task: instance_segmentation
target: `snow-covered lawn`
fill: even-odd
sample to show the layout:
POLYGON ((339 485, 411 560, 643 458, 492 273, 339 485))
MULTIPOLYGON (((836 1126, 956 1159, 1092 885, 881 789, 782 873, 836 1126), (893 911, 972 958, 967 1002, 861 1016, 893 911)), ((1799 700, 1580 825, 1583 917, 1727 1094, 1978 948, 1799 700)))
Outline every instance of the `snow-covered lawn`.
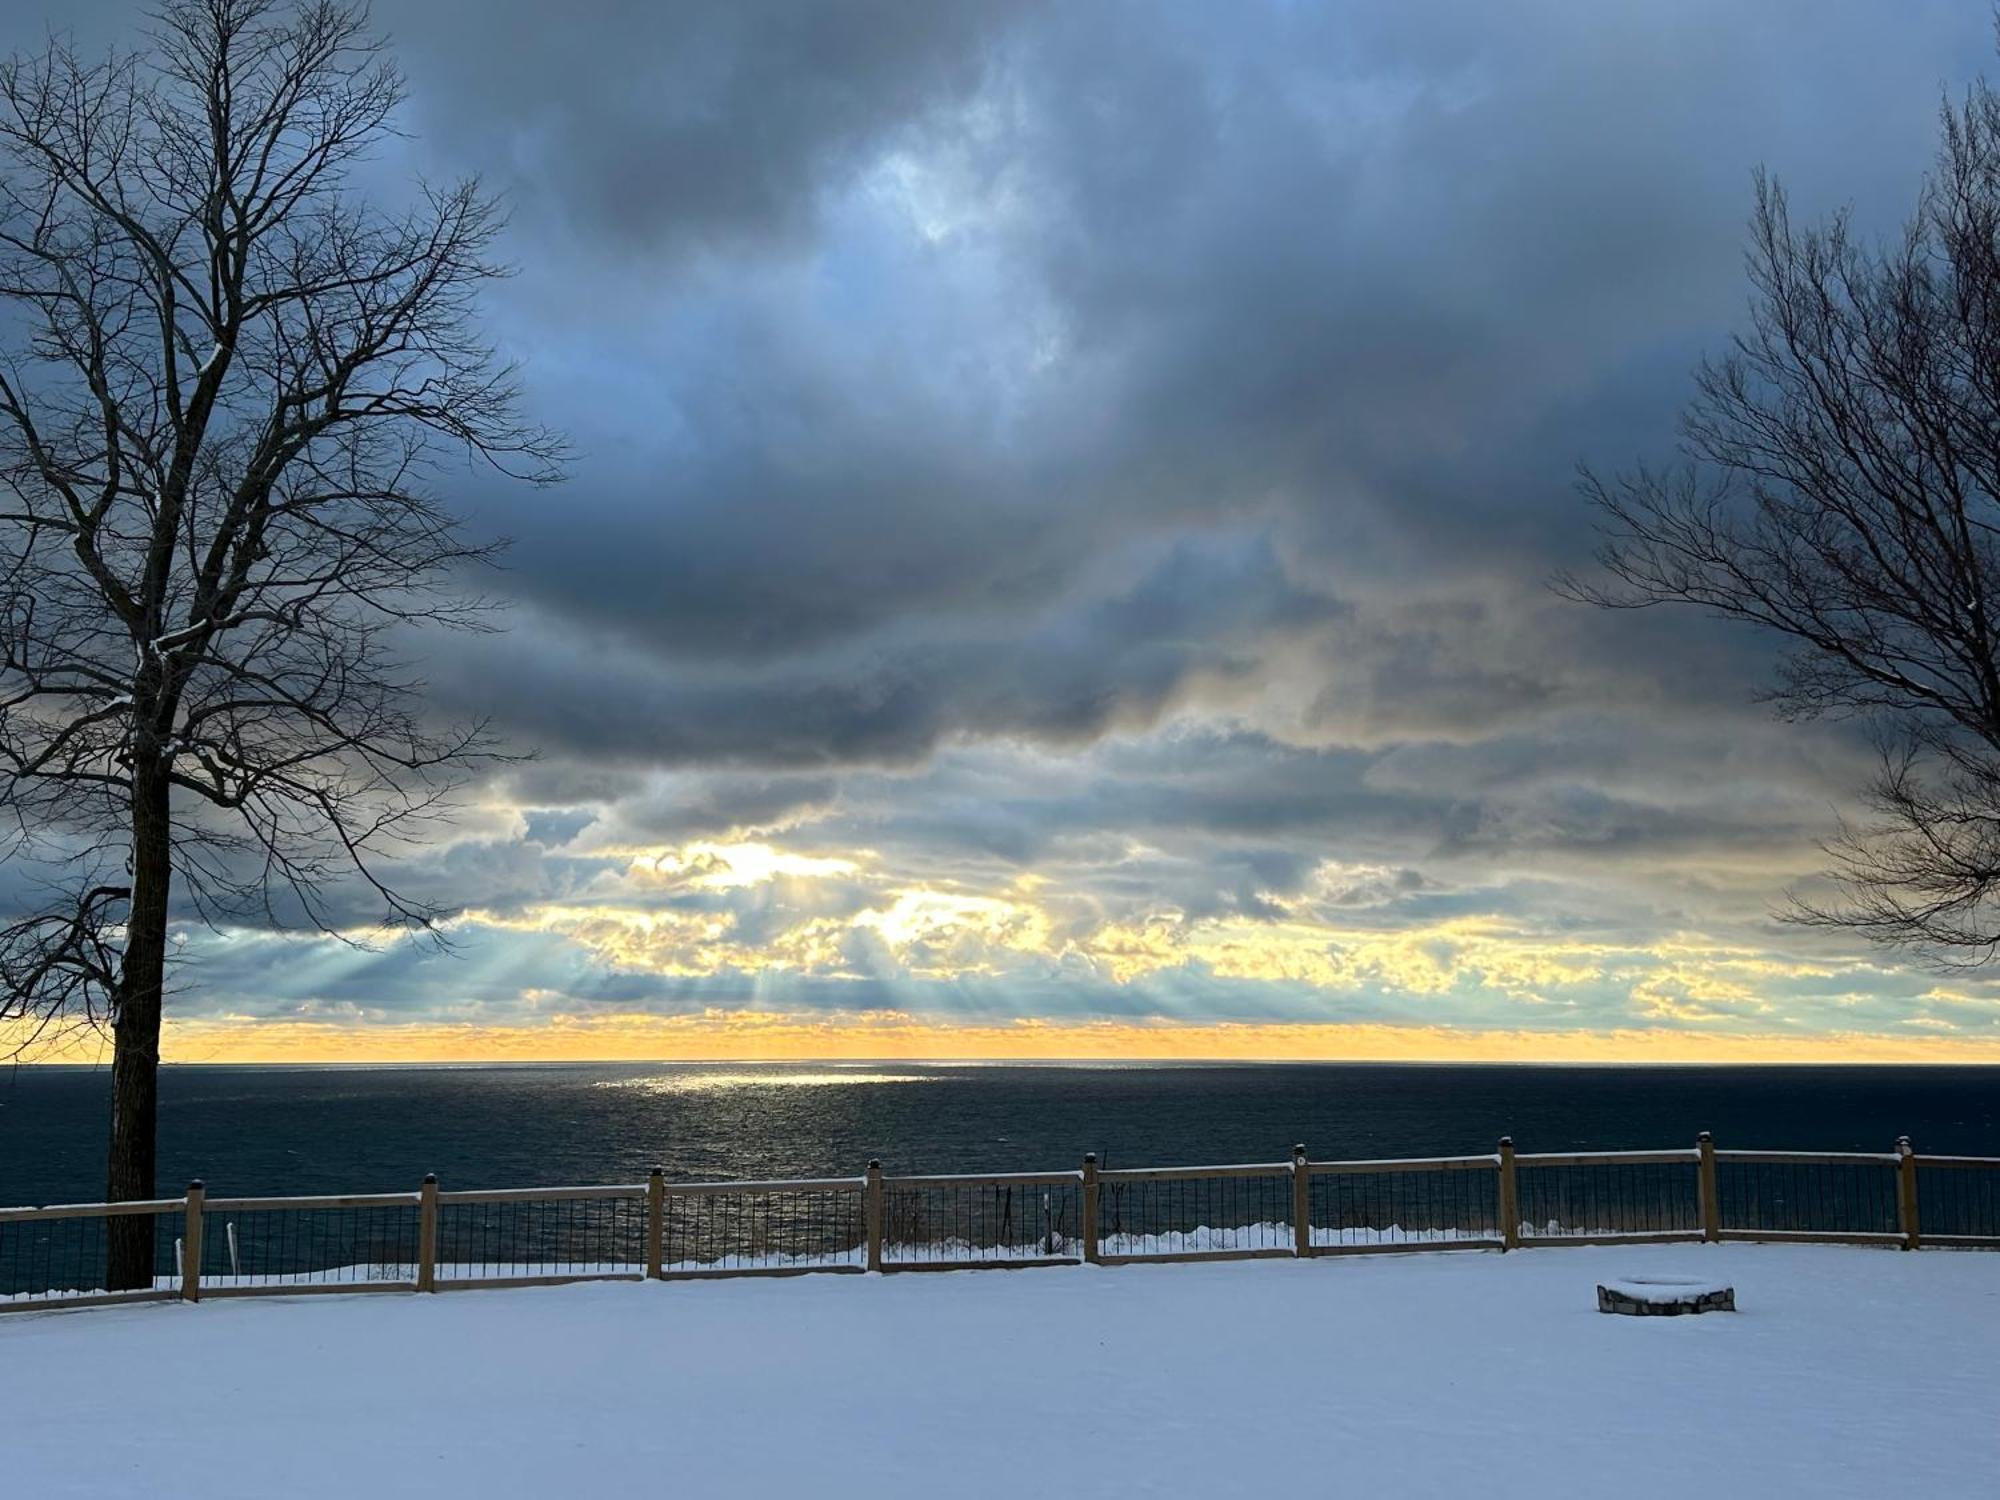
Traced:
POLYGON ((2000 1493, 2000 1254, 1738 1245, 1445 1253, 1246 1263, 581 1286, 535 1290, 240 1300, 0 1317, 0 1369, 6 1384, 0 1491, 9 1497, 467 1497, 641 1495, 845 1500, 849 1497, 1342 1496, 1993 1496, 2000 1493), (1669 1319, 1602 1316, 1593 1306, 1599 1279, 1656 1275, 1730 1279, 1742 1311, 1669 1319))

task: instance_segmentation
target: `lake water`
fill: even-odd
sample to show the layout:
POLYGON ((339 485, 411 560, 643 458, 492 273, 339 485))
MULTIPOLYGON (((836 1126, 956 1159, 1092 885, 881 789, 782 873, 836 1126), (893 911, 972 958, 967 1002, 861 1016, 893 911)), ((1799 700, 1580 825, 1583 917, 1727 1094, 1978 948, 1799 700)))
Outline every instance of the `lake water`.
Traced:
MULTIPOLYGON (((1070 1168, 1090 1149, 1110 1166, 1282 1160, 1299 1140, 1318 1158, 1477 1153, 1509 1133, 1522 1151, 1655 1148, 1690 1144, 1704 1127, 1725 1147, 1886 1151, 1901 1133, 1929 1152, 2000 1155, 2000 1067, 1643 1067, 1355 1064, 1238 1065, 735 1064, 167 1068, 162 1082, 160 1191, 172 1195, 196 1175, 215 1193, 254 1194, 406 1190, 431 1170, 450 1188, 636 1181, 656 1162, 680 1179, 856 1175, 871 1156, 895 1173, 1070 1168)), ((0 1205, 99 1199, 110 1079, 103 1069, 22 1068, 0 1075, 0 1205)))

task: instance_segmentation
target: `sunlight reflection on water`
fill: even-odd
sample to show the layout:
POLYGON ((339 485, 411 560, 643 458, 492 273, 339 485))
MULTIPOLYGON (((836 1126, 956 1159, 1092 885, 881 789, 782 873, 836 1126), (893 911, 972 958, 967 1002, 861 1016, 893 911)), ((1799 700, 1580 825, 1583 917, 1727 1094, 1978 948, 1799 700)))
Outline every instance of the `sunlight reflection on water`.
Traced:
POLYGON ((948 1074, 896 1074, 847 1070, 816 1072, 738 1071, 715 1072, 705 1071, 601 1081, 594 1086, 604 1089, 621 1089, 661 1095, 676 1095, 715 1092, 749 1088, 826 1087, 892 1084, 925 1084, 950 1081, 948 1074))

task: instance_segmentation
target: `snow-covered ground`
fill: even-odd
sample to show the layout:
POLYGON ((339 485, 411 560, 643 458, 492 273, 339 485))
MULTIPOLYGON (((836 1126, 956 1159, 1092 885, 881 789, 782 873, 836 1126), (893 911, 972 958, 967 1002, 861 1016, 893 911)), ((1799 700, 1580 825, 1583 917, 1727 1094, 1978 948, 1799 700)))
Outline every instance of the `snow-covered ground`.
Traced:
POLYGON ((7 1383, 0 1493, 25 1497, 489 1497, 648 1494, 707 1497, 1376 1496, 1990 1496, 2000 1493, 2000 1254, 1731 1245, 1418 1254, 1220 1264, 580 1286, 531 1290, 175 1303, 0 1317, 0 1366, 7 1383), (1605 1316, 1594 1310, 1595 1283, 1619 1276, 1686 1276, 1733 1281, 1741 1312, 1672 1319, 1605 1316))

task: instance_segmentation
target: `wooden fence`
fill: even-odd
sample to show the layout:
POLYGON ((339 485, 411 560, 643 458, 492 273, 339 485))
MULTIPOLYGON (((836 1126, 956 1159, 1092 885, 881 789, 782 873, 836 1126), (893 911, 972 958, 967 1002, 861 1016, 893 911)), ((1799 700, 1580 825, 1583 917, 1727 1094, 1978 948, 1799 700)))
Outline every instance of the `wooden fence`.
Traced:
POLYGON ((1412 1251, 1707 1241, 1795 1241, 1894 1246, 2000 1247, 2000 1157, 1919 1155, 1905 1137, 1888 1153, 1831 1153, 1719 1150, 1705 1132, 1692 1149, 1522 1154, 1505 1138, 1491 1155, 1316 1161, 1299 1145, 1287 1161, 1233 1165, 1101 1169, 1092 1155, 1074 1172, 886 1176, 876 1161, 858 1178, 728 1182, 670 1182, 658 1167, 642 1183, 448 1192, 429 1176, 415 1192, 301 1197, 209 1197, 199 1181, 178 1199, 0 1209, 0 1310, 216 1297, 511 1287, 571 1282, 1093 1264, 1107 1265, 1412 1251), (115 1216, 148 1216, 154 1224, 155 1275, 145 1288, 105 1290, 104 1226, 115 1216))

